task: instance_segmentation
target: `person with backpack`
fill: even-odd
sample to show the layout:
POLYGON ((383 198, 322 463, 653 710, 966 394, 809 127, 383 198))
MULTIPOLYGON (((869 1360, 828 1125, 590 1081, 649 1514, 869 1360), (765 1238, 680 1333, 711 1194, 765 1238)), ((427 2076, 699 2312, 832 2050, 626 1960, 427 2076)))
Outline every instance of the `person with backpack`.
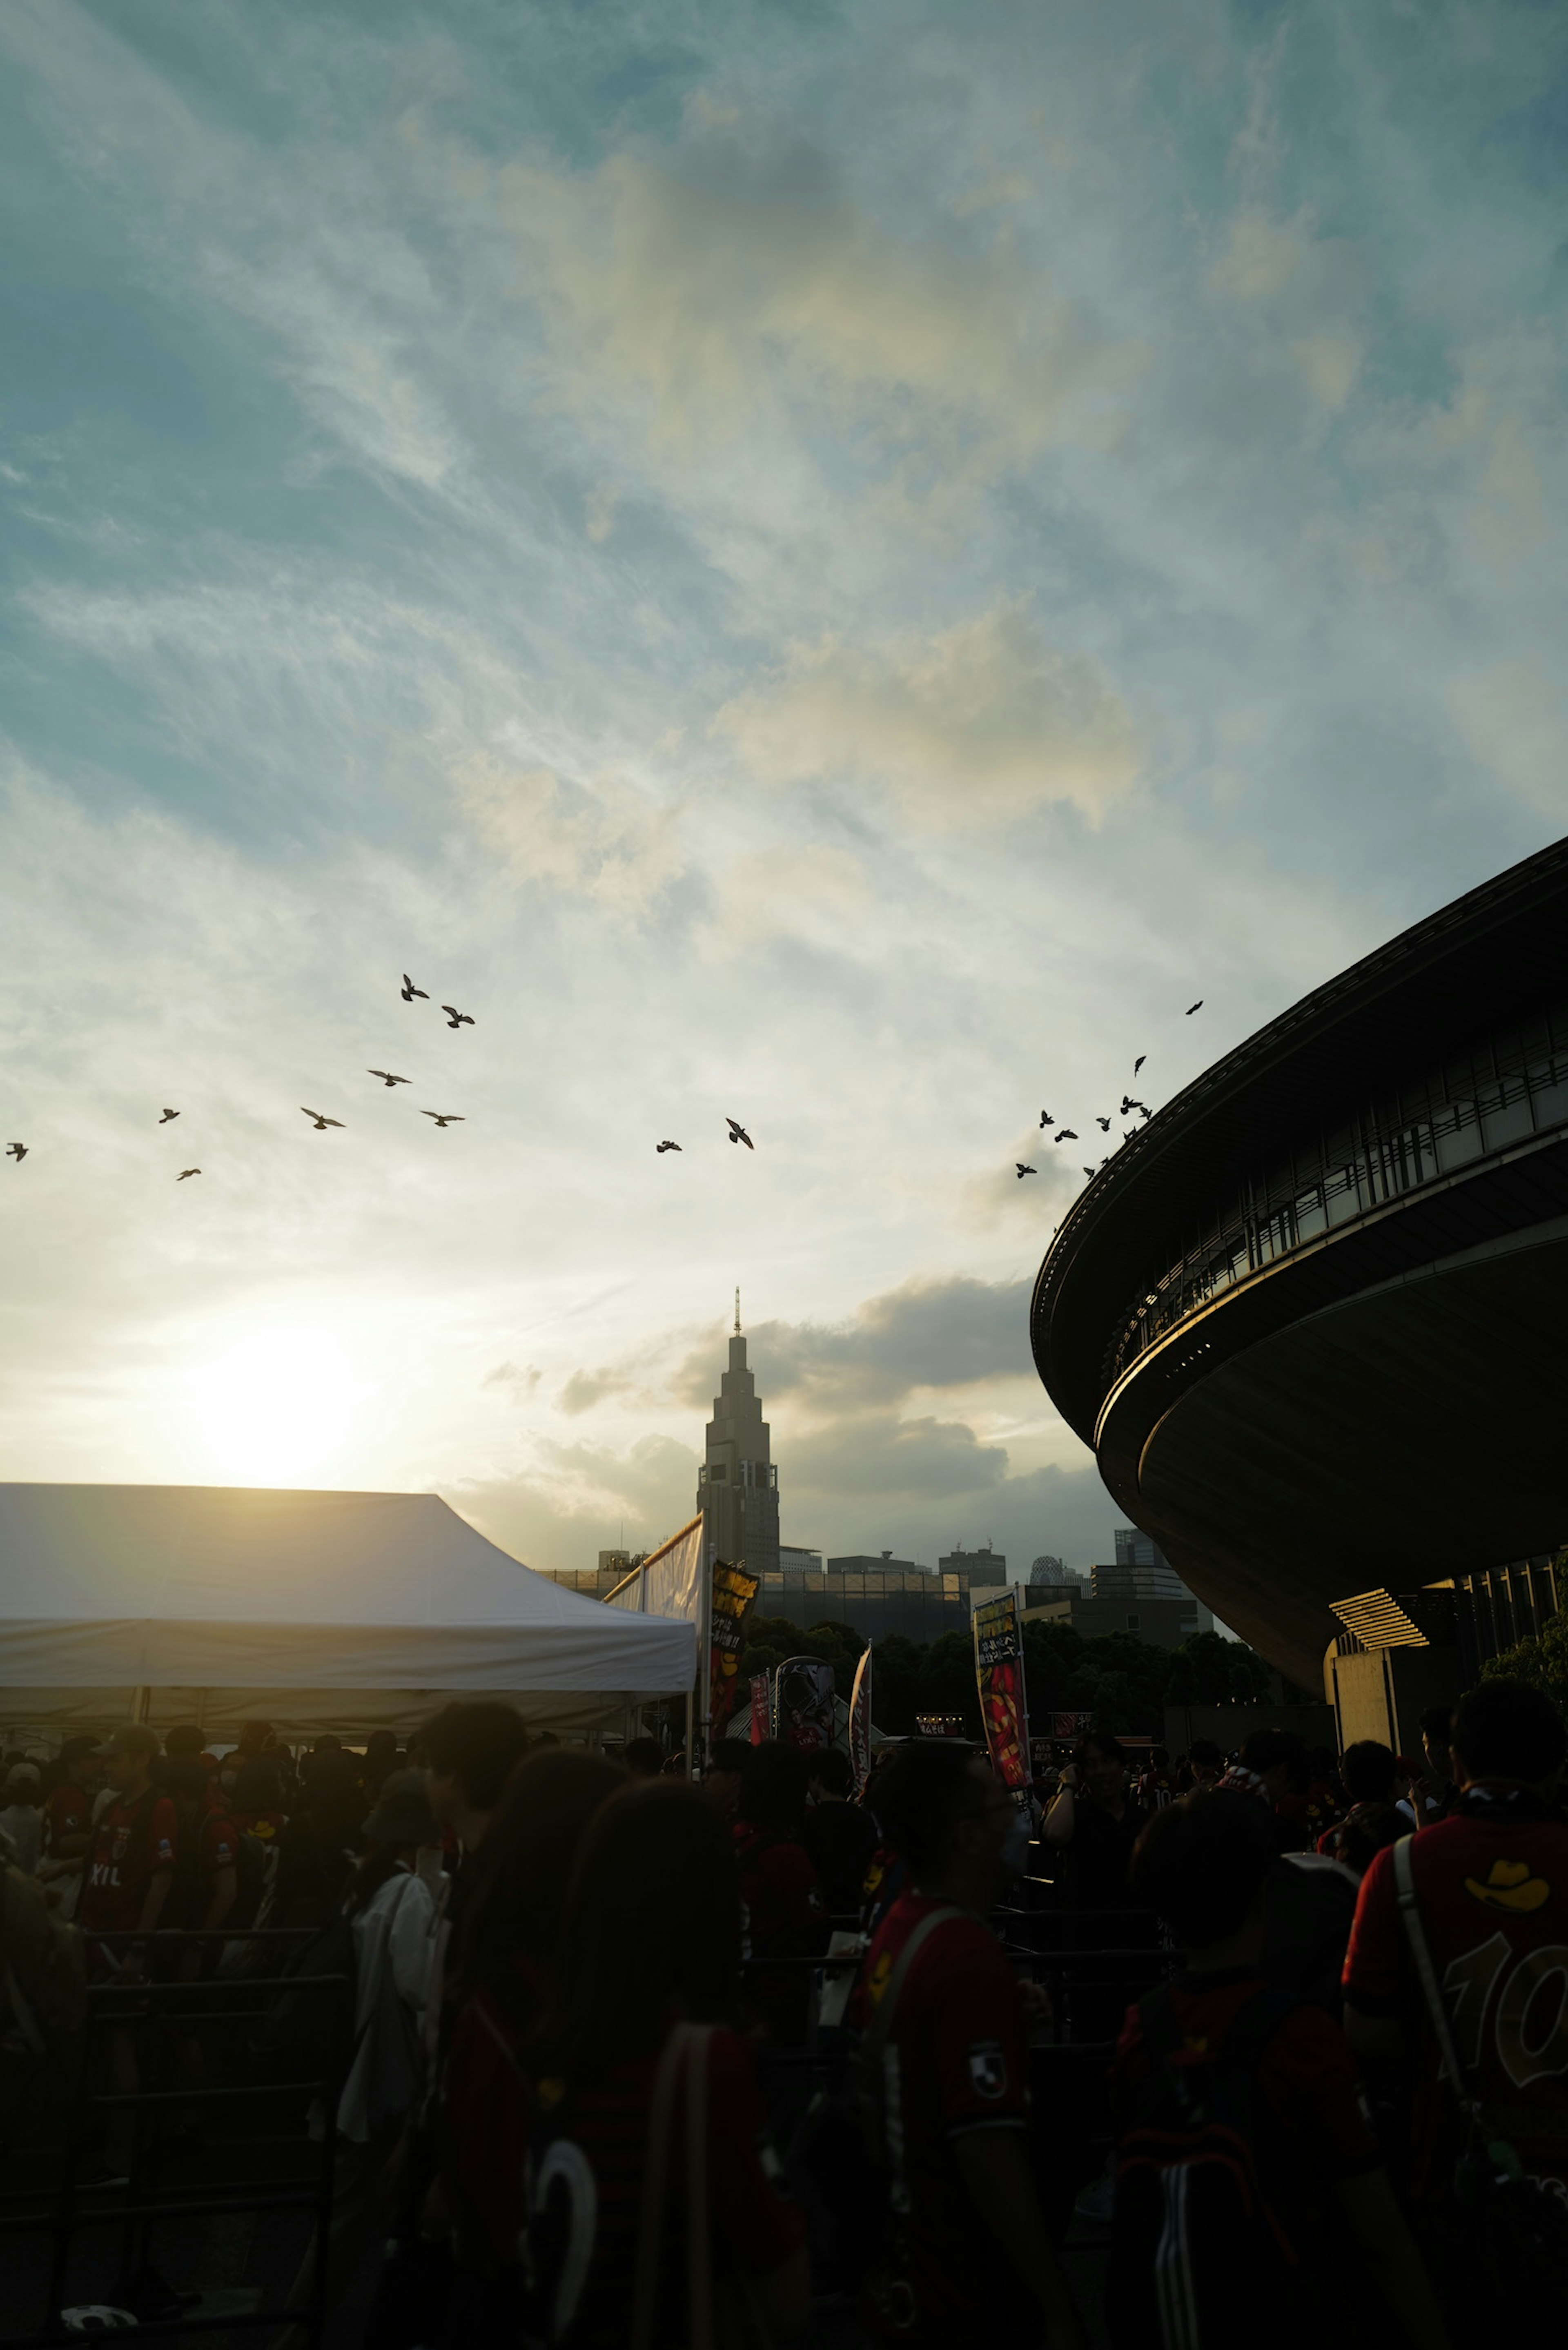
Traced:
POLYGON ((1448 2339, 1436 2299, 1392 2191, 1345 2034, 1319 2004, 1264 1976, 1265 1887, 1275 1856, 1268 1813, 1247 1795, 1193 1793, 1155 1816, 1134 1852, 1133 1880, 1182 1946, 1182 1970, 1129 2008, 1113 2064, 1112 2089, 1119 2132, 1106 2313, 1115 2350, 1296 2350, 1343 2341, 1368 2292, 1382 2303, 1377 2337, 1441 2350, 1448 2339))
POLYGON ((1555 1704, 1540 1690, 1503 1678, 1484 1680, 1458 1701, 1449 1732, 1458 1795, 1448 1816, 1375 1854, 1363 1879, 1344 1973, 1346 2036, 1363 2062, 1409 2080, 1410 2188, 1417 2230, 1470 2347, 1561 2336, 1561 2297, 1568 2260, 1568 1830, 1558 1798, 1568 1735, 1555 1704))
MULTIPOLYGON (((439 1827, 429 1801, 422 1770, 389 1773, 365 1825, 366 1850, 355 1874, 341 1917, 308 1947, 302 1972, 350 1970, 354 1990, 348 2045, 336 2054, 344 2068, 334 2119, 337 2134, 327 2290, 329 2307, 341 2300, 384 2238, 392 2200, 394 2157, 420 2086, 420 2025, 430 1986, 437 1910, 431 1887, 418 1866, 421 1851, 438 1844, 439 1827)), ((288 2298, 298 2306, 309 2294, 317 2258, 314 2240, 288 2298)), ((330 2119, 318 2100, 311 2110, 310 2135, 322 2137, 330 2119)), ((274 2047, 271 2058, 288 2077, 288 2055, 274 2047)), ((295 2328, 285 2341, 302 2345, 304 2332, 295 2328)))
POLYGON ((539 1748, 518 1766, 482 1846, 471 1906, 449 1949, 447 1978, 455 2008, 450 2043, 431 2122, 439 2152, 439 2178, 458 2269, 453 2329, 482 2336, 487 2324, 515 2326, 518 2251, 527 2222, 525 2171, 533 2106, 523 2063, 552 1997, 566 1892, 578 1850, 599 1807, 628 1783, 625 1772, 613 1762, 579 1750, 539 1748))
POLYGON ((810 2312, 804 2216, 784 2192, 779 2164, 767 2140, 753 2050, 736 2030, 742 1913, 733 1849, 722 1824, 695 1789, 664 1780, 623 1787, 597 1811, 576 1859, 563 1916, 549 2012, 529 2055, 535 2114, 530 2165, 529 2265, 535 2293, 533 2340, 563 2350, 711 2350, 742 2339, 761 2345, 801 2330, 810 2312))
POLYGON ((851 2015, 864 2034, 862 2065, 874 2153, 884 2184, 888 2227, 866 2286, 864 2319, 876 2339, 906 2342, 912 2350, 981 2350, 1031 2317, 1052 2350, 1081 2350, 1085 2336, 1052 2247, 1034 2173, 1028 2115, 1027 2035, 1036 2004, 1017 1980, 986 1914, 1021 1862, 1029 1823, 985 1761, 967 1746, 931 1739, 901 1746, 877 1774, 877 1804, 884 1838, 908 1868, 907 1885, 881 1920, 863 1965, 851 2015))

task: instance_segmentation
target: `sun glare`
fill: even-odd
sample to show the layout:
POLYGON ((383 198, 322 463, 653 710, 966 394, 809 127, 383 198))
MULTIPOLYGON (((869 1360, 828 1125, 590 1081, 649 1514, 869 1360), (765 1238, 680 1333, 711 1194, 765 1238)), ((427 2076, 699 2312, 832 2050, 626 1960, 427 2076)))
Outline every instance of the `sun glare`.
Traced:
POLYGON ((214 1457, 231 1472, 259 1483, 282 1483, 315 1467, 340 1446, 348 1432, 362 1389, 337 1342, 319 1331, 295 1327, 255 1333, 202 1368, 195 1380, 195 1411, 214 1457))

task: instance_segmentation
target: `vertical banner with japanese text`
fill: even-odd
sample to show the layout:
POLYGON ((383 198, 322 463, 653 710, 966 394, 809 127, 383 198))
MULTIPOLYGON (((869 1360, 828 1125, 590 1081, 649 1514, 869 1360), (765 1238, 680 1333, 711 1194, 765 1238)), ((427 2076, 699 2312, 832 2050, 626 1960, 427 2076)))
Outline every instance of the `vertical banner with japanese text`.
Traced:
POLYGON ((748 1573, 742 1565, 714 1560, 711 1571, 710 1650, 710 1699, 711 1737, 721 1737, 738 1700, 740 1655, 742 1645, 744 1622, 760 1587, 760 1577, 748 1573))
POLYGON ((855 1779, 856 1796, 863 1795, 870 1772, 873 1682, 873 1647, 868 1641, 857 1667, 850 1701, 848 1730, 849 1755, 855 1779))
POLYGON ((750 1740, 753 1746, 765 1743, 771 1733, 771 1685, 769 1673, 765 1672, 750 1677, 751 1701, 750 1740))
POLYGON ((972 1622, 977 1681, 984 1738, 993 1764, 1004 1784, 1018 1796, 1029 1787, 1028 1725, 1021 1625, 1017 1592, 1010 1587, 1004 1593, 974 1607, 972 1622))

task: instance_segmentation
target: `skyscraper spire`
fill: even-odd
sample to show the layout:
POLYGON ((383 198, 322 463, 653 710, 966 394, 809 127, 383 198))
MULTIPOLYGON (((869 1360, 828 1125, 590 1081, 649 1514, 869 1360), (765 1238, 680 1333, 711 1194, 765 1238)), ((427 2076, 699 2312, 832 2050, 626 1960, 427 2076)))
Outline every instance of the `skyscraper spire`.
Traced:
POLYGON ((740 1292, 738 1284, 735 1291, 734 1330, 737 1335, 741 1332, 740 1292))

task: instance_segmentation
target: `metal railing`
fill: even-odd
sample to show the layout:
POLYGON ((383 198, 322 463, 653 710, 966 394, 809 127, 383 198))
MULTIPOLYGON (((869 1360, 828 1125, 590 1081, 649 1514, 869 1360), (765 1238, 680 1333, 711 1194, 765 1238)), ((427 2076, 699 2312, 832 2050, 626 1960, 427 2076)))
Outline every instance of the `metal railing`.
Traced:
MULTIPOLYGON (((318 2350, 327 2321, 329 2249, 335 2190, 336 2116, 351 2048, 348 2028, 335 2036, 346 2055, 324 2074, 295 2081, 205 2080, 168 2087, 104 2088, 100 2050, 109 2034, 128 2033, 140 2043, 133 2060, 140 2070, 157 2023, 167 2021, 207 2043, 219 2027, 255 2026, 285 1990, 342 2003, 351 2022, 353 1983, 347 1974, 198 1975, 187 1980, 99 1981, 87 1987, 86 2044, 65 2127, 57 2182, 0 2191, 0 2236, 48 2235, 50 2254, 41 2330, 3 2336, 4 2350, 35 2350, 74 2338, 63 2322, 73 2252, 85 2230, 119 2228, 123 2235, 116 2273, 119 2286, 151 2269, 151 2241, 160 2226, 232 2214, 308 2211, 315 2216, 310 2288, 305 2306, 138 2317, 138 2334, 171 2335, 296 2325, 312 2350, 318 2350), (160 2182, 161 2120, 184 2109, 317 2097, 324 2113, 317 2171, 184 2188, 160 2182), (128 2188, 106 2190, 83 2175, 97 2118, 118 2115, 136 2117, 128 2188)), ((95 1932, 87 1938, 90 1950, 135 1944, 145 1947, 155 1962, 225 1942, 295 1948, 311 1941, 318 1929, 247 1929, 95 1932)), ((117 2286, 93 2297, 113 2303, 117 2286)))

